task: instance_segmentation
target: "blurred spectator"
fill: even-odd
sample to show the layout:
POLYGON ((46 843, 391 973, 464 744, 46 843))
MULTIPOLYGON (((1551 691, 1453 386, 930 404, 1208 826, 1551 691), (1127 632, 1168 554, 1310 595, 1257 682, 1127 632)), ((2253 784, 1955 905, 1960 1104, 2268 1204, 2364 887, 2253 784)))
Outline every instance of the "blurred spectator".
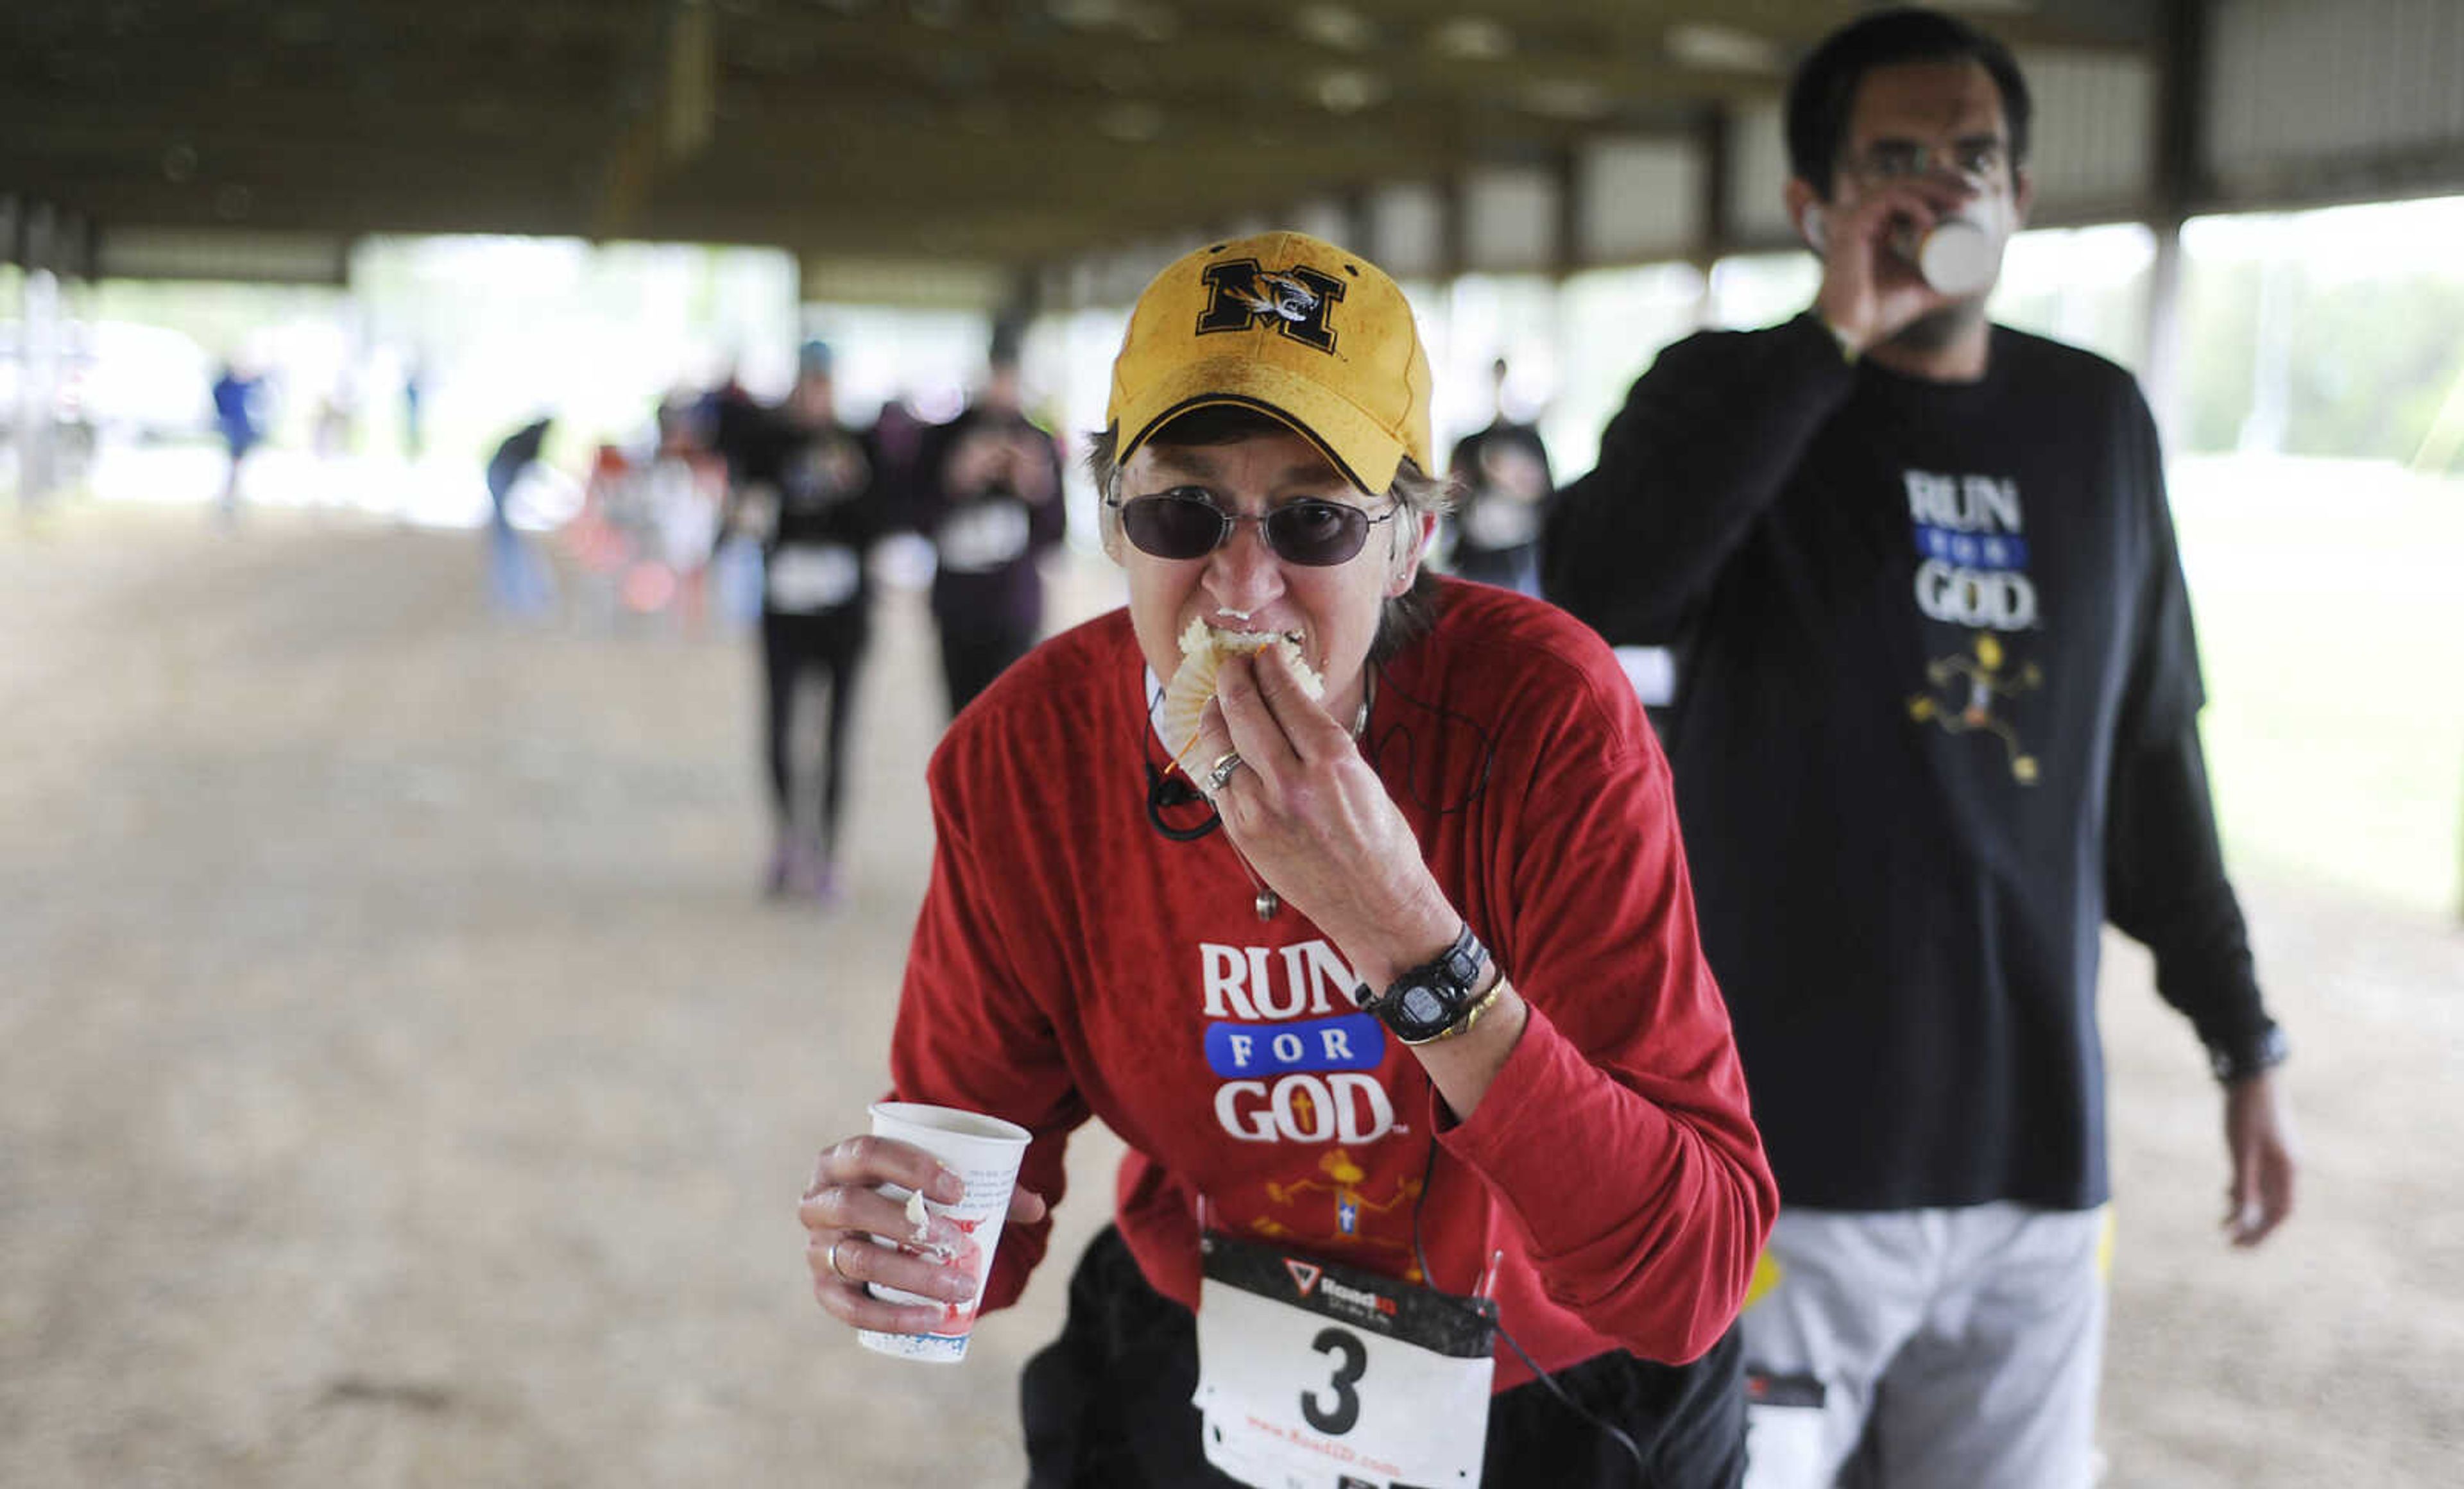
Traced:
POLYGON ((403 379, 404 441, 407 459, 416 464, 424 452, 423 405, 426 373, 422 362, 414 358, 406 368, 403 379))
POLYGON ((581 510, 561 531, 561 536, 583 580, 583 610, 596 620, 613 617, 625 573, 634 557, 628 519, 639 483, 637 466, 616 444, 602 442, 595 450, 584 481, 581 510))
POLYGON ((868 436, 876 463, 875 490, 886 505, 901 509, 911 504, 913 485, 929 425, 901 395, 894 395, 882 405, 868 436))
POLYGON ((225 362, 211 389, 214 424, 229 454, 226 480, 219 498, 219 511, 225 522, 235 521, 240 511, 242 468, 248 454, 263 437, 262 378, 242 361, 234 358, 225 362))
POLYGON ((939 634, 949 705, 954 715, 1038 640, 1043 623, 1043 588, 1036 559, 1066 536, 1060 449, 1052 436, 1024 414, 1015 330, 1003 327, 993 338, 986 381, 974 402, 952 422, 930 432, 919 456, 911 520, 934 542, 937 558, 931 602, 939 634))
POLYGON ((354 401, 346 375, 337 379, 336 384, 319 400, 313 433, 313 449, 319 461, 331 461, 348 453, 354 412, 354 401))
POLYGON ((731 363, 717 383, 695 400, 692 408, 693 434, 702 449, 724 461, 727 482, 732 485, 742 478, 743 460, 769 423, 767 413, 742 385, 737 368, 731 363))
POLYGON ((1458 442, 1452 453, 1449 472, 1458 485, 1461 507, 1446 518, 1444 529, 1450 542, 1449 566, 1458 576, 1538 595, 1538 538, 1554 489, 1548 453, 1536 427, 1511 418, 1507 407, 1507 362, 1502 357, 1491 364, 1495 410, 1491 424, 1458 442))
POLYGON ((538 615, 554 601, 554 581, 542 559, 527 546, 514 525, 510 510, 513 492, 526 470, 537 460, 553 423, 553 416, 541 416, 517 429, 498 445, 487 467, 486 481, 491 500, 489 536, 491 602, 502 613, 517 616, 538 615))
POLYGON ((668 581, 664 600, 635 606, 645 610, 672 606, 688 629, 697 630, 704 620, 706 570, 719 533, 720 516, 730 484, 728 460, 711 442, 715 431, 724 428, 733 447, 746 449, 752 425, 762 413, 732 382, 700 401, 689 416, 662 410, 660 452, 649 470, 649 558, 664 570, 668 581), (722 407, 741 400, 741 407, 715 420, 709 415, 715 399, 722 407))
POLYGON ((702 622, 707 563, 718 538, 721 510, 728 487, 723 460, 707 447, 701 412, 707 400, 680 394, 663 401, 657 409, 654 446, 637 462, 617 458, 593 473, 606 477, 600 498, 601 523, 618 569, 616 598, 623 610, 645 616, 675 609, 690 628, 702 622))
MULTIPOLYGON (((703 464, 718 472, 715 504, 698 509, 668 499, 661 506, 671 525, 683 515, 693 514, 696 522, 673 526, 675 543, 692 542, 703 514, 713 522, 714 540, 706 555, 677 564, 678 580, 690 589, 684 598, 696 615, 709 603, 706 591, 715 585, 720 618, 731 624, 753 622, 759 613, 762 556, 747 523, 730 522, 723 514, 743 495, 754 467, 764 459, 780 429, 779 419, 785 409, 764 408, 742 385, 732 364, 717 384, 694 399, 690 417, 691 432, 710 460, 703 464)), ((671 484, 663 488, 671 498, 677 489, 671 484)))

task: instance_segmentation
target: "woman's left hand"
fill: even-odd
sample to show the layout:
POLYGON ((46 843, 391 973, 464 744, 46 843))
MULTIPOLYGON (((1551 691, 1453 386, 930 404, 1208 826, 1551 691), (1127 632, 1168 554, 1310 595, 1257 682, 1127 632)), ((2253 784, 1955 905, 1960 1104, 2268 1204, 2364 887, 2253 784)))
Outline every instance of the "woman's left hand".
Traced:
POLYGON ((1226 832, 1259 876, 1284 900, 1331 936, 1355 973, 1372 987, 1383 987, 1398 971, 1424 960, 1451 942, 1463 921, 1428 868, 1409 825, 1342 723, 1308 694, 1279 647, 1224 659, 1215 703, 1202 717, 1198 740, 1188 755, 1199 777, 1229 749, 1242 759, 1214 799, 1226 832))

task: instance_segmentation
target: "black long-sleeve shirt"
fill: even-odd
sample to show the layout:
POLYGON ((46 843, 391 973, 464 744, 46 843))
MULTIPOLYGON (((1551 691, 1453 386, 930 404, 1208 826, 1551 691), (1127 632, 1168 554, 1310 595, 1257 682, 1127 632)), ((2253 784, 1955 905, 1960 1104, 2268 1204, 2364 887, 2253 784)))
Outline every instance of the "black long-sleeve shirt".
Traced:
POLYGON ((910 497, 910 525, 934 539, 938 560, 930 602, 939 624, 972 631, 1015 630, 1032 635, 1041 625, 1044 594, 1037 559, 1067 536, 1060 452, 1051 436, 1023 414, 978 405, 925 435, 910 497), (1039 499, 1001 478, 981 492, 960 490, 953 479, 954 469, 970 443, 986 440, 1007 442, 1044 469, 1031 483, 1043 492, 1039 499))
POLYGON ((833 422, 810 425, 782 410, 742 427, 734 464, 743 484, 769 486, 777 500, 777 518, 765 542, 764 609, 770 614, 827 618, 861 627, 868 622, 870 599, 869 557, 892 515, 872 439, 833 422))
POLYGON ((2129 374, 2093 355, 1997 326, 1982 381, 1943 384, 1848 362, 1810 316, 1762 332, 1698 335, 1664 351, 1605 432, 1597 467, 1563 495, 1546 532, 1545 592, 1619 644, 1680 642, 1687 661, 1668 739, 1705 942, 1730 1006, 1760 1124, 1786 1202, 1823 1208, 1892 1209, 2003 1200, 2081 1208, 2106 1197, 2102 1070, 2093 1007, 2101 925, 2108 918, 2155 951, 2160 988, 2213 1051, 2250 1062, 2270 1027, 2254 976, 2242 915, 2222 867, 2195 721, 2203 690, 2152 421, 2129 374))

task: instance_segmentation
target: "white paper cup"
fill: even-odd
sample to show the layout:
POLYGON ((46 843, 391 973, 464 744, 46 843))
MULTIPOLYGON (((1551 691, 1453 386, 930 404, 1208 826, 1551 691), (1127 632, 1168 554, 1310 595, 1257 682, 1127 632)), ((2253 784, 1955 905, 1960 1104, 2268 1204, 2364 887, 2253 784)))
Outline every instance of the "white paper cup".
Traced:
MULTIPOLYGON (((946 1217, 963 1233, 959 1262, 973 1258, 977 1295, 964 1304, 954 1304, 877 1284, 868 1284, 872 1297, 898 1303, 929 1303, 943 1307, 943 1320, 929 1332, 910 1335, 859 1329, 858 1339, 868 1348, 897 1357, 952 1364, 964 1358, 979 1301, 1010 1201, 1022 1157, 1031 1135, 1025 1128, 1001 1119, 957 1109, 912 1103, 877 1102, 870 1106, 872 1135, 903 1141, 926 1150, 959 1175, 965 1186, 965 1196, 955 1206, 925 1200, 929 1214, 946 1217)), ((904 1203, 911 1192, 895 1185, 883 1185, 880 1193, 904 1203)), ((875 1244, 891 1245, 893 1241, 876 1237, 875 1244)))
POLYGON ((1995 234, 1981 225, 1958 218, 1947 218, 1937 223, 1919 242, 1912 256, 1927 283, 1942 294, 1964 296, 1981 294, 1991 288, 1999 271, 2002 246, 1995 234))

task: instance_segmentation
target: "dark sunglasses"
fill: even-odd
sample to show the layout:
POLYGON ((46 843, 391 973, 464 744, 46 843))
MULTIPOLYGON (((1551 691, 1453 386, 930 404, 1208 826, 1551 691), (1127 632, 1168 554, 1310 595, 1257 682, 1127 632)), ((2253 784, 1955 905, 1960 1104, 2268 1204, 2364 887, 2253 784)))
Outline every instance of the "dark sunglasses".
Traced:
POLYGON ((1291 501, 1259 515, 1231 514, 1197 494, 1167 493, 1124 499, 1108 497, 1106 504, 1118 512, 1125 536, 1139 551, 1163 559, 1183 560, 1204 557, 1229 540, 1237 523, 1260 522, 1266 546, 1279 558, 1294 564, 1320 568, 1348 562, 1362 550, 1372 526, 1394 518, 1398 509, 1375 516, 1350 504, 1312 498, 1291 501))

